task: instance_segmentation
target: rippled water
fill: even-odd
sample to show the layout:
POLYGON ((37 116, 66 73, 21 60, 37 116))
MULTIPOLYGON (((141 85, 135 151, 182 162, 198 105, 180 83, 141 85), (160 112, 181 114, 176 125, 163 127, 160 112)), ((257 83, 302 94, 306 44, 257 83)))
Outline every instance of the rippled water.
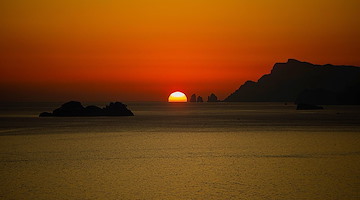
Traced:
POLYGON ((52 110, 60 104, 3 104, 0 108, 0 199, 6 199, 360 199, 360 106, 327 106, 325 110, 313 111, 296 111, 295 106, 272 103, 214 103, 192 104, 146 103, 128 103, 130 109, 135 113, 135 117, 45 118, 36 117, 39 112, 52 110))

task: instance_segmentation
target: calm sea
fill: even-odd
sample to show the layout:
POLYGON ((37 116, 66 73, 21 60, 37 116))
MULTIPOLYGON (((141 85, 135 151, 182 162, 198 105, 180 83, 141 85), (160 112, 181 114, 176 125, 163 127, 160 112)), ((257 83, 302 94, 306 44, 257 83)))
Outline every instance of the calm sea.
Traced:
MULTIPOLYGON (((62 103, 1 103, 0 110, 0 199, 172 199, 324 199, 360 199, 360 106, 325 106, 325 110, 297 111, 294 105, 278 103, 188 103, 128 102, 128 106, 134 113, 135 117, 98 117, 40 118, 36 116, 41 112, 53 110, 62 103)), ((104 102, 95 104, 103 107, 104 102)))

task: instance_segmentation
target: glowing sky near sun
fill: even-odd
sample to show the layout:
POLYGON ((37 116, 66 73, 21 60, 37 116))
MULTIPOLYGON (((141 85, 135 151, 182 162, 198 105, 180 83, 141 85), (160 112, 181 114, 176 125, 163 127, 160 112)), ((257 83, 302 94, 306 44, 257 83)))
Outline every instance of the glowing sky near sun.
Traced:
POLYGON ((0 93, 5 94, 2 100, 32 101, 33 100, 52 101, 73 99, 101 101, 116 100, 124 101, 135 100, 148 100, 165 101, 172 91, 181 90, 188 94, 196 93, 202 96, 208 96, 212 91, 222 100, 247 80, 257 80, 261 75, 270 71, 274 62, 285 62, 289 57, 318 64, 330 63, 335 64, 360 65, 360 0, 296 0, 292 1, 284 0, 273 1, 267 0, 240 1, 236 0, 141 0, 127 1, 97 0, 75 1, 15 0, 0 2, 0 93))

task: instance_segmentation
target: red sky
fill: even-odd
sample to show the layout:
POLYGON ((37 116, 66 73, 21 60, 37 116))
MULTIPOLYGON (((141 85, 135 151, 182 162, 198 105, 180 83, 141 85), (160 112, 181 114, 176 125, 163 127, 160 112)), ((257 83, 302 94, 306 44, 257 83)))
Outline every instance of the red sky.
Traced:
POLYGON ((272 1, 268 0, 241 1, 231 0, 164 0, 102 1, 98 0, 76 1, 15 0, 0 2, 0 83, 1 101, 61 101, 70 100, 93 101, 166 101, 168 96, 172 91, 179 90, 185 92, 189 97, 193 92, 206 98, 212 91, 222 100, 247 80, 256 80, 262 75, 269 72, 275 62, 285 62, 289 57, 317 64, 340 64, 360 66, 360 1, 320 0, 289 1, 285 0, 272 1))

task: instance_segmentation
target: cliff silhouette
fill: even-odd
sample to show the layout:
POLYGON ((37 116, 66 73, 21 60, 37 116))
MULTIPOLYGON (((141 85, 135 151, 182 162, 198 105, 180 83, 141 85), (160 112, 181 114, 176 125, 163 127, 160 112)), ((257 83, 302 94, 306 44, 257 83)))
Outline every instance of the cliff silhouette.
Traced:
POLYGON ((129 109, 128 110, 126 105, 120 102, 112 102, 104 108, 100 108, 96 106, 91 105, 91 106, 84 107, 80 102, 75 101, 72 101, 65 103, 59 108, 55 109, 52 113, 46 112, 41 113, 38 117, 72 117, 79 116, 83 117, 90 116, 134 116, 134 115, 129 109))
POLYGON ((247 81, 237 90, 226 98, 224 101, 229 102, 294 102, 298 104, 319 104, 323 105, 328 104, 360 104, 360 68, 353 66, 339 66, 327 64, 325 65, 316 65, 306 62, 302 62, 294 59, 290 59, 285 63, 276 63, 270 73, 263 76, 256 82, 252 81, 247 81))

